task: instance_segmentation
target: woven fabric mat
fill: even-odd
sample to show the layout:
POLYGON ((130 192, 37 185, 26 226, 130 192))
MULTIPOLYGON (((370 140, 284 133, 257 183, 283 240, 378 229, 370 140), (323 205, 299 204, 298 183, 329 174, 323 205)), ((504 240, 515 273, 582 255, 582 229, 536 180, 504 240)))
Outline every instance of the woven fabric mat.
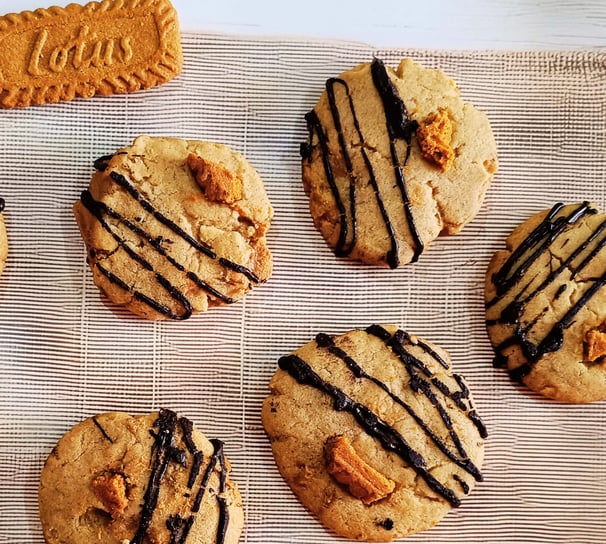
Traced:
POLYGON ((297 501, 278 474, 260 419, 260 407, 278 359, 321 332, 338 333, 375 323, 394 323, 451 351, 455 369, 467 378, 489 432, 484 469, 485 481, 435 528, 407 541, 434 543, 606 543, 606 403, 575 407, 547 400, 511 383, 503 370, 494 369, 483 317, 483 280, 488 260, 514 226, 558 201, 576 202, 587 198, 606 210, 606 52, 460 52, 378 49, 359 43, 244 38, 190 33, 183 36, 185 64, 181 77, 147 92, 0 112, 0 194, 6 201, 5 218, 10 238, 10 255, 0 288, 0 544, 43 543, 37 509, 37 487, 41 466, 59 437, 81 419, 110 409, 143 414, 162 407, 174 409, 195 422, 209 436, 223 439, 247 507, 243 543, 326 543, 335 541, 297 501), (417 263, 397 270, 379 269, 336 259, 312 225, 300 178, 299 145, 306 137, 303 115, 314 106, 327 78, 375 55, 394 67, 402 56, 410 56, 429 67, 439 67, 457 81, 464 97, 488 113, 499 146, 500 168, 478 217, 457 236, 436 241, 417 263), (244 154, 263 176, 276 216, 268 240, 276 262, 273 278, 240 303, 180 322, 145 322, 107 303, 93 284, 71 207, 91 177, 93 160, 126 144, 142 133, 203 139, 226 143, 244 154))

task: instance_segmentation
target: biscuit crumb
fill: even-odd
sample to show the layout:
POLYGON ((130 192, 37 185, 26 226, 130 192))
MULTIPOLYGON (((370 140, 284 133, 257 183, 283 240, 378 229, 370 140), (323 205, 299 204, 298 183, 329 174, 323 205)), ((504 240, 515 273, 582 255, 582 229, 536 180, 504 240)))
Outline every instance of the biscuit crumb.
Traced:
POLYGON ((110 472, 105 472, 93 478, 92 487, 95 494, 101 501, 105 509, 113 516, 124 511, 128 504, 126 481, 123 475, 110 472))
POLYGON ((383 475, 360 458, 350 443, 347 437, 342 434, 328 439, 325 444, 325 452, 327 463, 327 470, 336 481, 346 486, 350 493, 367 505, 371 504, 388 496, 395 489, 395 483, 383 475))
POLYGON ((587 360, 594 362, 603 357, 606 356, 606 333, 598 329, 590 329, 585 336, 585 344, 587 360))
POLYGON ((241 179, 233 176, 231 172, 219 164, 208 161, 193 153, 189 153, 187 160, 187 164, 191 171, 196 181, 201 188, 205 196, 208 200, 230 204, 242 199, 243 197, 243 185, 241 179))
POLYGON ((445 108, 439 108, 438 111, 427 116, 419 125, 416 134, 423 158, 435 165, 443 172, 447 171, 451 166, 454 160, 455 154, 451 146, 452 134, 452 123, 445 108))

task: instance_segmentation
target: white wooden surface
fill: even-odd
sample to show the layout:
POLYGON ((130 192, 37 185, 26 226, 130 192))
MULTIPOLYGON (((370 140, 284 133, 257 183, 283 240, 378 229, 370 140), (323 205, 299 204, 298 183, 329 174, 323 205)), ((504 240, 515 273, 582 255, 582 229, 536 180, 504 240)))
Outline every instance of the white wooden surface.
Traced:
MULTIPOLYGON (((350 0, 346 3, 334 0, 297 0, 293 2, 281 0, 221 0, 217 2, 206 2, 198 0, 171 0, 179 14, 182 29, 186 31, 210 31, 245 35, 288 36, 358 40, 378 46, 409 47, 448 49, 565 49, 606 48, 606 0, 569 1, 565 0, 418 0, 414 2, 403 0, 350 0)), ((69 0, 0 0, 0 14, 53 5, 68 5, 69 0)))

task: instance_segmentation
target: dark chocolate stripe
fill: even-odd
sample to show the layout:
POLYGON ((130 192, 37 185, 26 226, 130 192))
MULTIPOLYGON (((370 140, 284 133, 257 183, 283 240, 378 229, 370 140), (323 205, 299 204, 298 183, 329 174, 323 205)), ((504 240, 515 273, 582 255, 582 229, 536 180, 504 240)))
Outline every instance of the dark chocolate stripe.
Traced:
POLYGON ((144 496, 144 502, 142 506, 141 515, 138 528, 133 538, 131 539, 130 544, 142 544, 149 528, 151 524, 153 514, 157 506, 161 483, 167 469, 168 465, 172 458, 171 448, 173 447, 174 434, 177 422, 177 415, 173 412, 169 410, 160 410, 159 416, 156 422, 158 429, 157 433, 153 433, 154 439, 153 449, 155 452, 152 464, 150 477, 148 483, 144 496))
MULTIPOLYGON (((145 541, 158 501, 162 482, 170 462, 176 463, 184 467, 187 466, 186 452, 175 446, 175 433, 178 425, 182 432, 182 438, 189 453, 194 455, 187 487, 192 488, 199 473, 203 457, 202 451, 198 450, 192 438, 193 423, 185 418, 178 418, 176 412, 162 409, 154 425, 159 431, 150 431, 155 440, 152 446, 153 456, 151 472, 144 498, 138 530, 128 544, 141 544, 145 541), (192 479, 194 472, 196 477, 192 479)), ((217 466, 219 467, 219 486, 216 496, 219 512, 216 540, 217 544, 223 544, 229 525, 229 511, 225 495, 227 488, 227 466, 223 451, 223 443, 218 440, 211 440, 214 450, 212 457, 202 479, 201 487, 191 508, 190 515, 186 516, 182 511, 167 518, 166 525, 171 535, 170 544, 185 544, 196 518, 195 514, 199 511, 203 497, 211 477, 217 466)))
MULTIPOLYGON (((310 160, 315 136, 320 149, 325 175, 339 213, 340 228, 335 250, 336 256, 348 256, 356 245, 357 238, 356 177, 352 169, 352 162, 350 156, 350 147, 345 138, 345 130, 342 124, 342 114, 337 106, 336 93, 337 86, 346 92, 347 106, 356 132, 361 143, 359 147, 383 222, 389 238, 391 246, 384 259, 392 269, 399 265, 398 241, 384 202, 374 170, 365 145, 365 140, 356 113, 354 102, 347 83, 339 78, 329 78, 326 83, 326 89, 329 106, 341 153, 349 181, 348 188, 348 206, 338 188, 331 163, 328 145, 328 137, 317 116, 313 110, 306 115, 306 119, 309 136, 309 145, 301 145, 301 154, 304 160, 310 160)), ((424 246, 415 224, 406 186, 403 169, 410 157, 412 135, 416 129, 417 124, 409 119, 406 108, 381 61, 374 59, 371 68, 372 80, 381 98, 385 114, 387 132, 390 144, 390 152, 396 184, 401 196, 404 212, 414 245, 413 261, 416 261, 423 250, 424 246), (402 162, 395 147, 397 139, 403 139, 406 144, 406 153, 402 162)))
POLYGON ((179 515, 172 515, 167 519, 166 525, 171 535, 170 544, 185 544, 187 538, 190 530, 195 520, 194 516, 189 516, 185 519, 179 515))
POLYGON ((173 232, 188 242, 192 247, 211 258, 215 259, 217 254, 206 244, 199 241, 194 238, 186 232, 174 222, 154 207, 152 203, 145 199, 133 184, 129 182, 125 176, 113 170, 109 175, 114 182, 127 191, 135 201, 141 205, 141 207, 161 223, 167 227, 173 232))
MULTIPOLYGON (((152 203, 145 199, 132 183, 129 182, 125 176, 112 170, 109 175, 118 185, 122 187, 149 213, 161 223, 187 242, 195 249, 212 259, 217 259, 217 255, 209 245, 196 239, 185 231, 174 222, 154 207, 152 203)), ((260 283, 259 279, 251 270, 244 266, 233 262, 225 258, 221 258, 217 261, 224 266, 244 275, 255 283, 260 283)))
POLYGON ((470 490, 469 486, 458 474, 454 474, 453 477, 461 486, 461 488, 464 494, 468 494, 470 490))
POLYGON ((366 432, 377 439, 386 450, 394 452, 413 468, 416 473, 425 480, 428 486, 454 506, 458 506, 460 501, 453 491, 440 482, 429 472, 424 458, 410 446, 403 436, 364 405, 355 401, 338 388, 323 379, 302 359, 293 354, 280 358, 278 363, 281 369, 287 372, 300 383, 314 387, 325 393, 333 398, 335 411, 348 411, 366 432))
MULTIPOLYGON (((163 240, 159 237, 153 237, 139 226, 103 203, 94 199, 87 189, 81 193, 81 202, 97 219, 112 236, 129 257, 149 271, 154 271, 153 266, 126 243, 124 239, 117 235, 103 216, 109 216, 117 220, 120 224, 139 236, 144 240, 171 265, 185 274, 187 278, 212 296, 227 304, 235 302, 233 298, 223 294, 203 280, 195 273, 189 270, 169 255, 162 245, 163 240)), ((196 250, 217 262, 222 266, 245 276, 254 283, 260 283, 259 278, 248 268, 222 257, 218 258, 213 249, 206 244, 194 238, 153 206, 123 174, 113 171, 108 174, 112 180, 121 187, 147 212, 177 236, 183 239, 196 250)), ((172 298, 184 306, 184 312, 177 313, 145 294, 133 289, 120 277, 95 263, 110 281, 132 293, 138 299, 169 318, 180 320, 189 318, 193 312, 191 304, 184 294, 174 286, 164 277, 156 274, 156 281, 166 289, 172 298)), ((97 170, 105 172, 113 155, 107 155, 96 160, 94 165, 97 170)))
POLYGON ((535 350, 531 351, 526 350, 525 354, 530 356, 528 361, 519 367, 510 371, 510 376, 516 380, 520 380, 530 372, 538 359, 547 353, 555 351, 562 347, 564 330, 572 323, 574 318, 578 313, 600 289, 606 285, 606 270, 601 276, 594 280, 593 284, 585 292, 582 296, 551 329, 535 350))
MULTIPOLYGON (((153 265, 136 252, 116 233, 103 216, 111 217, 146 241, 152 248, 178 270, 185 273, 188 278, 211 295, 226 303, 234 303, 233 299, 222 294, 200 278, 193 272, 187 271, 185 267, 172 258, 162 246, 162 239, 154 238, 138 226, 102 202, 94 200, 89 191, 85 190, 81 195, 81 202, 97 219, 105 230, 109 232, 120 247, 127 253, 129 257, 149 271, 153 271, 153 265)), ((150 297, 132 289, 129 285, 115 274, 103 268, 97 261, 96 265, 108 279, 123 289, 132 293, 140 300, 144 302, 160 313, 174 319, 188 319, 192 313, 191 304, 184 294, 175 287, 165 278, 156 273, 156 280, 165 288, 172 298, 184 306, 184 312, 180 314, 173 313, 167 306, 161 304, 150 297)))
POLYGON ((216 540, 217 544, 223 544, 226 536, 230 518, 229 515, 229 511, 225 495, 227 487, 226 488, 227 478, 227 468, 223 448, 223 444, 220 440, 214 439, 210 441, 214 447, 214 455, 217 455, 220 468, 219 483, 219 492, 216 497, 219 505, 219 520, 217 530, 217 535, 216 540))
MULTIPOLYGON (((583 281, 589 286, 575 303, 571 303, 564 316, 554 323, 542 339, 533 342, 529 338, 530 332, 536 325, 544 320, 549 311, 547 306, 532 316, 528 316, 523 324, 524 313, 529 304, 568 271, 572 280, 588 267, 592 265, 606 246, 606 220, 601 221, 578 245, 570 250, 567 257, 556 263, 537 287, 530 288, 535 276, 527 279, 533 263, 543 254, 550 251, 551 246, 585 216, 598 213, 587 201, 574 207, 568 215, 559 214, 565 206, 561 203, 555 204, 544 219, 522 242, 492 279, 497 289, 497 295, 485 305, 488 311, 507 295, 511 295, 514 300, 501 310, 498 316, 485 320, 488 328, 502 323, 512 326, 512 334, 494 347, 495 355, 494 365, 503 367, 507 366, 507 357, 503 354, 506 349, 515 345, 519 346, 526 360, 522 365, 509 371, 511 378, 519 382, 529 374, 536 362, 547 353, 557 351, 562 347, 564 331, 571 324, 578 313, 606 283, 606 268, 601 276, 583 281), (587 251, 591 243, 596 246, 587 251), (577 265, 573 264, 577 259, 581 259, 577 265)), ((566 289, 566 283, 557 286, 552 302, 559 298, 566 289)))
POLYGON ((101 201, 95 201, 86 189, 82 194, 81 199, 83 203, 97 218, 105 229, 113 236, 116 241, 129 255, 134 260, 138 262, 149 270, 153 270, 153 266, 146 261, 132 250, 129 246, 124 244, 124 240, 114 233, 110 226, 105 220, 103 216, 106 215, 112 217, 130 230, 149 243, 152 248, 178 270, 185 273, 188 278, 210 294, 222 301, 229 304, 236 301, 232 298, 224 295, 212 287, 193 272, 188 270, 166 252, 162 245, 163 241, 162 237, 153 237, 136 224, 125 218, 101 201))
POLYGON ((326 349, 332 354, 341 359, 358 379, 362 378, 370 381, 387 393, 394 402, 403 408, 419 426, 436 446, 453 462, 470 473, 478 480, 482 479, 480 471, 468 457, 461 441, 454 429, 450 418, 445 409, 431 390, 427 388, 423 391, 438 411, 456 447, 460 457, 454 452, 436 435, 428 424, 415 412, 413 408, 400 397, 393 393, 387 385, 377 378, 369 374, 349 355, 335 344, 332 338, 324 333, 316 335, 316 342, 319 347, 326 349))
POLYGON ((178 420, 180 428, 181 426, 183 440, 190 454, 192 454, 192 463, 190 468, 190 472, 187 485, 188 488, 192 489, 199 474, 204 458, 203 452, 199 450, 193 440, 193 421, 183 417, 178 420))
MULTIPOLYGON (((565 206, 561 203, 555 204, 543 221, 535 228, 510 256, 497 273, 493 275, 492 280, 497 289, 497 296, 494 300, 495 302, 518 282, 527 270, 567 228, 588 213, 596 213, 596 209, 590 208, 589 203, 584 202, 567 217, 558 216, 558 212, 565 206)), ((491 300, 487 306, 494 304, 491 300)))
MULTIPOLYGON (((314 140, 314 133, 317 137, 326 178, 338 210, 340 225, 339 236, 335 248, 335 254, 339 257, 344 257, 350 254, 356 242, 357 237, 356 233, 355 184, 349 183, 349 213, 337 186, 330 161, 330 154, 328 148, 328 139, 316 113, 312 110, 306 116, 310 144, 314 140)), ((338 111, 331 106, 335 125, 340 126, 338 111)), ((344 160, 348 163, 350 158, 345 148, 344 160)), ((327 80, 327 90, 332 87, 330 82, 336 80, 327 80)), ((343 136, 341 132, 338 139, 342 141, 343 136)))
MULTIPOLYGON (((169 287, 169 293, 183 304, 185 311, 181 314, 175 314, 171 309, 139 291, 134 289, 125 282, 119 277, 108 270, 98 263, 95 264, 99 270, 108 280, 117 285, 126 291, 131 293, 138 300, 146 304, 156 311, 174 320, 183 320, 189 318, 192 313, 192 309, 188 300, 181 295, 180 291, 170 288, 172 287, 167 280, 160 282, 163 287, 169 287)), ((160 280, 161 276, 156 273, 156 279, 160 280)))
POLYGON ((400 191, 403 203, 405 215, 414 244, 414 251, 412 262, 416 262, 425 248, 415 224, 411 205, 404 177, 403 168, 407 163, 410 157, 412 136, 418 125, 409 119, 406 107, 403 101, 399 96, 396 88, 391 80, 383 63, 379 59, 374 59, 371 66, 373 81, 381 97, 385 112, 390 143, 390 149, 397 185, 400 191), (407 144, 405 158, 401 163, 394 143, 397 138, 404 139, 407 144))
POLYGON ((109 442, 113 444, 114 442, 112 438, 110 437, 106 431, 98 421, 95 415, 94 417, 93 415, 92 420, 95 425, 99 430, 105 439, 109 441, 109 442))
POLYGON ((0 198, 0 213, 4 211, 5 209, 5 199, 1 197, 0 198))
POLYGON ((199 511, 211 477, 218 464, 219 467, 219 488, 216 494, 216 499, 219 506, 219 519, 217 529, 216 540, 217 544, 223 544, 229 525, 229 512, 227 502, 225 497, 227 477, 227 468, 223 448, 223 443, 217 439, 212 439, 211 442, 213 446, 214 450, 201 482, 200 487, 194 501, 191 511, 196 514, 199 511))

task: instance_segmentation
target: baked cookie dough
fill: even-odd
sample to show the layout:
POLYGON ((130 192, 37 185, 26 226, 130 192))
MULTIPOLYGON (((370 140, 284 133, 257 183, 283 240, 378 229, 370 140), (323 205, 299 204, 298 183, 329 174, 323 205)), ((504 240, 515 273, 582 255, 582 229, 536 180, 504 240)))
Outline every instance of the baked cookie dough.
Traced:
POLYGON ((301 146, 303 183, 310 200, 310 210, 315 225, 338 257, 348 257, 370 264, 394 268, 416 260, 428 245, 441 234, 454 234, 475 217, 497 169, 496 144, 486 115, 462 99, 454 82, 440 71, 422 67, 406 57, 395 71, 376 59, 371 63, 365 63, 327 80, 325 90, 313 110, 307 114, 308 140, 301 146))
POLYGON ((3 213, 5 206, 5 200, 0 197, 0 274, 3 272, 8 254, 8 239, 5 225, 4 220, 3 213))
POLYGON ((229 475, 231 468, 219 440, 209 440, 187 419, 169 410, 162 410, 158 413, 134 417, 120 412, 102 414, 84 420, 62 437, 49 456, 42 471, 39 492, 39 509, 45 539, 48 544, 148 544, 186 544, 237 543, 243 527, 242 497, 229 475))
POLYGON ((96 285, 114 302, 147 319, 183 319, 214 306, 232 303, 240 299, 255 286, 267 280, 272 272, 272 258, 265 239, 272 217, 273 211, 258 173, 240 154, 221 144, 172 138, 139 136, 132 145, 96 161, 96 169, 89 186, 74 205, 74 212, 88 252, 87 258, 96 285))
POLYGON ((506 367, 512 379, 525 384, 531 389, 544 396, 566 402, 583 403, 606 399, 606 214, 600 213, 592 203, 585 202, 565 205, 560 203, 535 215, 516 228, 506 240, 506 249, 496 252, 489 264, 486 277, 486 324, 491 343, 496 353, 495 366, 506 367))
POLYGON ((301 502, 331 531, 346 538, 364 541, 390 541, 431 528, 454 506, 458 505, 480 479, 486 430, 476 411, 464 378, 452 372, 448 354, 439 348, 392 326, 373 325, 365 330, 355 330, 335 337, 324 334, 279 361, 279 368, 269 384, 271 393, 263 403, 262 422, 269 437, 278 469, 301 502))

